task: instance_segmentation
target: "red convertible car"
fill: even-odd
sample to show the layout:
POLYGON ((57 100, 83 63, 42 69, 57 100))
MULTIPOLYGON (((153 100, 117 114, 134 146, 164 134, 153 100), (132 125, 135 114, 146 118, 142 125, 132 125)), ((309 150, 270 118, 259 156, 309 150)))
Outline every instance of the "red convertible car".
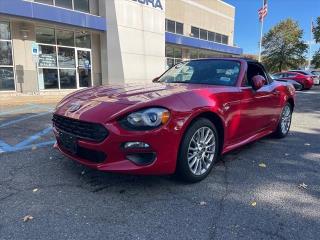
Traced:
POLYGON ((56 147, 68 157, 89 167, 104 171, 137 174, 176 174, 185 181, 196 182, 205 178, 210 172, 214 164, 222 154, 272 133, 279 138, 285 137, 288 133, 290 127, 292 114, 294 108, 295 90, 292 85, 284 82, 273 81, 260 63, 242 59, 227 58, 225 59, 206 59, 186 61, 178 64, 167 71, 161 76, 148 85, 102 86, 85 89, 71 94, 63 99, 58 105, 53 116, 54 133, 57 139, 56 147))
POLYGON ((313 87, 314 83, 314 82, 318 80, 318 77, 314 75, 310 74, 305 71, 296 70, 292 70, 292 71, 277 73, 273 74, 274 77, 279 79, 286 80, 293 80, 299 83, 303 86, 303 89, 310 89, 313 87))

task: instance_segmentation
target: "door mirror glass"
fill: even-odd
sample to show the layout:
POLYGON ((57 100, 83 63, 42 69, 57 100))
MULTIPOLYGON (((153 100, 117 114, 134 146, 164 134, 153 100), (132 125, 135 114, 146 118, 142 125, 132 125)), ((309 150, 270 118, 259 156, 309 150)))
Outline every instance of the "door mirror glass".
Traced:
POLYGON ((264 86, 266 82, 266 80, 263 76, 259 75, 254 76, 251 80, 252 80, 252 87, 256 90, 258 90, 264 86))

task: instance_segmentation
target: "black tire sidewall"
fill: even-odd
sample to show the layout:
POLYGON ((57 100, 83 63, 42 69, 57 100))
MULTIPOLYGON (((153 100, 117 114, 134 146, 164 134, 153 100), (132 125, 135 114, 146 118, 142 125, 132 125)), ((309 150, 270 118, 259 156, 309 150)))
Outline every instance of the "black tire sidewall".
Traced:
POLYGON ((198 119, 192 123, 186 131, 181 142, 180 148, 179 151, 177 163, 177 168, 176 172, 179 178, 185 181, 190 182, 197 182, 202 180, 207 177, 207 176, 211 171, 215 162, 217 161, 218 157, 220 144, 217 130, 214 124, 209 120, 205 118, 200 118, 198 119), (214 158, 211 165, 207 171, 207 172, 202 175, 199 176, 192 173, 189 167, 188 162, 187 155, 189 144, 195 132, 202 127, 209 127, 213 132, 215 136, 216 142, 216 146, 214 156, 214 158))

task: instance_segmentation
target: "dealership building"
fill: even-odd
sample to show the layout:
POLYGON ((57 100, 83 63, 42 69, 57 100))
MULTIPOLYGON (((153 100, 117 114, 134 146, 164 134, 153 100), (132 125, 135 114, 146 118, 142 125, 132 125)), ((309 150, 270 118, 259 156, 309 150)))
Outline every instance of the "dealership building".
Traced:
POLYGON ((223 56, 238 56, 242 54, 242 49, 234 46, 234 29, 235 11, 234 7, 220 0, 9 0, 0 0, 0 94, 4 92, 32 93, 58 91, 67 91, 86 87, 110 84, 137 83, 146 83, 158 76, 169 67, 183 60, 223 56))

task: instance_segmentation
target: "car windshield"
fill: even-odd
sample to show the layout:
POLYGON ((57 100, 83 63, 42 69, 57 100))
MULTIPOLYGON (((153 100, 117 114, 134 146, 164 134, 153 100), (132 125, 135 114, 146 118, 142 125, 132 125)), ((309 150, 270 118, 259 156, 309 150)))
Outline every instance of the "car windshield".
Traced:
POLYGON ((181 62, 167 71, 166 73, 159 78, 158 82, 175 83, 200 84, 218 85, 229 86, 233 86, 236 84, 240 70, 240 62, 231 60, 225 60, 209 59, 207 60, 197 60, 181 62))
POLYGON ((320 71, 312 71, 312 74, 319 76, 320 76, 320 71))

